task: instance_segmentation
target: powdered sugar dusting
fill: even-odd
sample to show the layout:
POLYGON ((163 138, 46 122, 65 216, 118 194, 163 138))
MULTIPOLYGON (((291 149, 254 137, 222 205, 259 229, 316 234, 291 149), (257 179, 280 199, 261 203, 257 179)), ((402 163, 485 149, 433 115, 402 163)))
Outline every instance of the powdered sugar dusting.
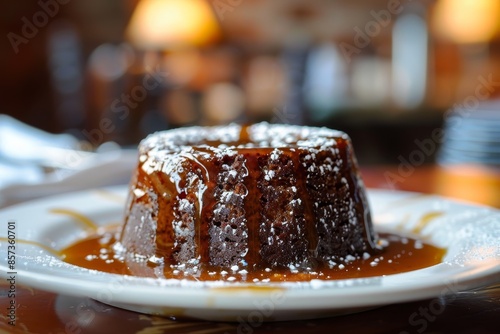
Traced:
POLYGON ((200 146, 219 154, 224 150, 237 148, 270 147, 280 148, 285 147, 301 147, 305 148, 314 147, 321 149, 327 147, 336 146, 338 139, 348 140, 348 136, 340 131, 323 128, 287 125, 269 124, 264 122, 249 126, 247 130, 249 137, 249 142, 241 142, 240 134, 242 130, 242 126, 235 124, 225 126, 180 128, 152 134, 142 141, 139 147, 140 159, 144 159, 143 155, 163 157, 165 152, 179 152, 188 151, 193 147, 200 146), (213 142, 207 146, 207 142, 213 142))
POLYGON ((238 270, 240 265, 245 265, 244 257, 248 252, 248 230, 247 221, 243 207, 244 200, 248 193, 248 190, 244 184, 244 180, 248 175, 248 171, 246 166, 244 157, 241 155, 230 155, 235 158, 227 163, 222 164, 220 172, 217 177, 217 182, 218 186, 215 191, 214 197, 217 201, 213 211, 213 218, 209 230, 210 240, 209 253, 213 265, 230 266, 233 271, 238 270))
MULTIPOLYGON (((245 257, 248 253, 248 228, 243 204, 249 192, 244 183, 249 174, 246 165, 245 154, 254 154, 256 148, 264 148, 259 158, 261 197, 268 188, 267 202, 279 201, 277 212, 271 212, 260 225, 260 230, 269 249, 292 247, 290 254, 307 254, 308 240, 304 214, 305 196, 314 200, 311 205, 319 238, 318 248, 313 251, 327 261, 338 262, 339 258, 331 245, 340 243, 342 260, 346 261, 366 250, 361 233, 360 220, 354 201, 358 177, 350 169, 356 164, 351 159, 351 144, 347 135, 339 131, 321 128, 260 123, 246 127, 234 124, 218 127, 196 127, 175 129, 150 135, 139 146, 141 170, 155 179, 155 172, 162 172, 176 191, 171 193, 164 192, 163 196, 172 197, 173 220, 171 226, 174 236, 173 246, 175 250, 174 257, 197 264, 196 234, 195 217, 201 216, 202 200, 209 184, 216 184, 212 195, 216 201, 211 210, 209 254, 211 265, 244 268, 246 264, 245 257), (305 171, 305 184, 307 189, 297 189, 294 173, 301 164, 305 171), (206 165, 207 161, 219 161, 216 178, 206 165), (346 245, 353 240, 358 240, 354 244, 346 245)), ((299 267, 306 258, 300 255, 287 263, 299 267)), ((268 260, 274 265, 281 265, 280 254, 274 255, 268 260)), ((142 189, 135 189, 136 194, 141 194, 142 189)))

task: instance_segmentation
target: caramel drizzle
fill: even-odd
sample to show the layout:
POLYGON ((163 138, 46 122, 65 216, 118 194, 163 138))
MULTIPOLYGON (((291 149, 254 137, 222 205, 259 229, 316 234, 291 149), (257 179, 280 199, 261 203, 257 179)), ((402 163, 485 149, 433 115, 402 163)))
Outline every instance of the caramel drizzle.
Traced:
POLYGON ((354 204, 356 208, 355 212, 358 220, 364 224, 364 231, 362 237, 366 245, 370 246, 371 250, 377 249, 376 239, 376 235, 369 235, 370 231, 374 234, 376 233, 372 226, 372 219, 364 189, 358 185, 361 179, 357 162, 354 157, 354 153, 352 145, 348 142, 344 140, 336 141, 341 153, 340 159, 345 162, 344 168, 342 170, 342 174, 346 173, 348 175, 347 179, 350 193, 351 191, 355 201, 354 204))
POLYGON ((305 222, 306 236, 308 243, 309 256, 317 257, 318 235, 316 224, 316 219, 313 207, 310 199, 310 195, 306 185, 306 177, 307 173, 300 159, 300 154, 292 154, 292 160, 295 167, 297 177, 296 180, 297 193, 299 198, 301 198, 303 205, 305 222))
POLYGON ((441 211, 431 211, 426 213, 420 218, 420 219, 416 225, 412 230, 412 232, 416 234, 420 234, 425 227, 434 219, 444 215, 445 213, 441 211))
POLYGON ((117 203, 122 204, 124 203, 125 199, 123 196, 112 192, 105 189, 99 189, 95 191, 96 194, 106 199, 117 203))
POLYGON ((245 143, 246 142, 250 142, 250 135, 248 129, 249 131, 249 125, 242 125, 240 131, 239 138, 239 142, 245 143))
MULTIPOLYGON (((149 173, 142 168, 139 168, 138 179, 138 183, 143 183, 146 189, 148 188, 152 189, 154 193, 158 194, 158 212, 155 217, 154 212, 152 218, 157 220, 157 237, 155 241, 156 245, 156 255, 160 257, 164 257, 170 260, 172 259, 172 247, 174 243, 173 229, 166 227, 169 223, 171 227, 172 222, 166 219, 168 215, 162 214, 164 212, 168 212, 170 216, 176 206, 177 200, 173 195, 175 192, 176 185, 167 177, 162 177, 163 173, 162 171, 153 171, 149 173), (160 236, 165 238, 163 241, 160 236)), ((149 194, 146 194, 149 199, 149 194)))
MULTIPOLYGON (((63 253, 60 251, 55 250, 55 249, 44 244, 39 242, 21 239, 16 239, 16 243, 34 246, 38 247, 46 251, 59 258, 61 258, 63 253)), ((8 243, 9 239, 4 237, 0 237, 0 242, 4 242, 8 243)))
POLYGON ((197 244, 198 254, 201 263, 210 263, 210 242, 203 242, 210 237, 209 234, 209 230, 212 225, 213 211, 216 204, 216 199, 214 199, 215 189, 217 185, 218 174, 221 172, 221 168, 217 169, 214 164, 206 167, 207 172, 207 180, 205 180, 206 189, 202 196, 202 206, 200 211, 200 215, 195 222, 196 234, 195 238, 197 244), (203 247, 204 244, 208 246, 203 247))
POLYGON ((259 252, 260 246, 259 234, 260 227, 260 223, 263 219, 263 215, 260 200, 260 189, 258 189, 258 182, 262 175, 262 171, 258 162, 258 154, 255 155, 245 155, 246 163, 246 167, 248 171, 248 175, 245 179, 244 184, 247 189, 248 194, 244 200, 244 209, 247 217, 248 235, 248 251, 246 256, 246 260, 250 269, 254 268, 255 265, 260 262, 260 258, 261 256, 259 252), (255 210, 256 207, 261 210, 255 210))
POLYGON ((64 215, 68 216, 75 219, 75 220, 94 232, 96 232, 98 228, 98 227, 91 219, 84 215, 73 210, 66 209, 60 208, 54 208, 49 210, 50 213, 64 215))

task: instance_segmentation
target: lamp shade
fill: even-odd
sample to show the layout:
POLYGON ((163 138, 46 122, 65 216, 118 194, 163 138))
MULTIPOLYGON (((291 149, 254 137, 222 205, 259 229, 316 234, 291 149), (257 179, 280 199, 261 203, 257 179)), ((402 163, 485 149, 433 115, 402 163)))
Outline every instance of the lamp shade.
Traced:
POLYGON ((496 0, 439 0, 436 4, 433 20, 435 30, 438 34, 448 38, 458 43, 474 43, 489 42, 498 31, 500 24, 500 1, 496 0))
POLYGON ((129 41, 135 46, 141 49, 160 50, 193 46, 200 46, 210 44, 219 39, 220 35, 220 27, 212 9, 208 2, 204 0, 141 0, 138 4, 132 16, 126 31, 126 35, 129 41))

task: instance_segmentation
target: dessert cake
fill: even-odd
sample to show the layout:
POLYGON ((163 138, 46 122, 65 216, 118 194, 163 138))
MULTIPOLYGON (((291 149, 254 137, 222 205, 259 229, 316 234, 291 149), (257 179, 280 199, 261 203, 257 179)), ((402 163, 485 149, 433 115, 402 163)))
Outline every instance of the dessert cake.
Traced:
POLYGON ((260 123, 249 126, 231 125, 220 127, 199 127, 181 128, 152 134, 142 141, 139 147, 138 165, 131 182, 124 224, 119 241, 124 252, 135 261, 147 261, 177 270, 240 270, 249 271, 267 268, 289 268, 295 271, 313 270, 318 266, 332 266, 350 258, 356 258, 376 251, 377 245, 365 194, 350 139, 345 133, 324 128, 306 127, 260 123))

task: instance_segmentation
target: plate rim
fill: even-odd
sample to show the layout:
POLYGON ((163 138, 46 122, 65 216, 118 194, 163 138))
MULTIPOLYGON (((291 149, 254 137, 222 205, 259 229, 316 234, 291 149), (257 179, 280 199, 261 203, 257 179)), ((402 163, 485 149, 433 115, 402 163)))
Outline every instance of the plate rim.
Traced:
MULTIPOLYGON (((16 270, 21 284, 60 294, 75 296, 88 297, 110 304, 144 305, 143 301, 134 300, 134 298, 149 294, 167 295, 179 299, 174 301, 170 298, 166 301, 159 298, 150 299, 146 304, 153 307, 174 307, 207 308, 207 303, 210 299, 211 308, 236 308, 248 310, 249 303, 269 300, 271 294, 281 290, 292 303, 279 305, 279 309, 286 310, 297 309, 340 309, 348 307, 360 307, 382 305, 397 302, 405 302, 434 297, 443 290, 443 283, 438 284, 425 279, 415 283, 409 288, 387 285, 392 281, 406 277, 410 273, 418 272, 427 276, 438 268, 444 268, 448 264, 442 263, 437 265, 411 272, 379 277, 357 279, 335 280, 336 283, 329 287, 324 285, 319 288, 310 287, 304 288, 291 287, 287 284, 280 283, 268 284, 276 288, 269 291, 256 293, 251 289, 231 290, 236 284, 226 285, 222 288, 202 286, 199 289, 190 284, 189 289, 179 289, 179 285, 165 286, 160 284, 136 285, 138 281, 159 281, 155 279, 145 279, 98 272, 82 268, 78 269, 88 275, 84 278, 66 278, 54 285, 54 276, 23 270, 16 270), (103 282, 89 282, 90 277, 104 276, 115 282, 123 281, 126 287, 131 289, 125 294, 110 291, 111 301, 100 294, 103 282), (372 282, 377 279, 388 282, 384 285, 355 285, 353 290, 347 282, 355 283, 364 280, 372 282), (315 303, 297 303, 305 296, 313 296, 315 303), (199 298, 197 303, 187 299, 191 298, 199 298), (157 289, 160 285, 163 292, 159 294, 157 289), (240 303, 234 303, 234 295, 240 303), (343 299, 340 303, 336 298, 343 299)), ((464 271, 457 267, 453 274, 443 275, 453 284, 457 284, 457 290, 472 288, 495 281, 495 275, 500 273, 500 267, 493 265, 487 267, 483 264, 474 269, 470 266, 465 268, 473 271, 464 277, 464 271)), ((13 205, 0 210, 0 216, 11 214, 30 206, 44 207, 54 201, 64 197, 67 201, 99 191, 125 194, 127 186, 122 185, 47 197, 13 205)), ((427 195, 421 193, 368 188, 368 196, 387 195, 397 198, 419 196, 453 202, 471 208, 488 208, 493 213, 500 213, 500 210, 481 205, 454 200, 431 194, 427 195)), ((0 278, 7 274, 7 267, 3 261, 0 265, 0 278)), ((242 284, 250 287, 254 284, 242 284)), ((64 263, 63 266, 73 266, 64 263)))

